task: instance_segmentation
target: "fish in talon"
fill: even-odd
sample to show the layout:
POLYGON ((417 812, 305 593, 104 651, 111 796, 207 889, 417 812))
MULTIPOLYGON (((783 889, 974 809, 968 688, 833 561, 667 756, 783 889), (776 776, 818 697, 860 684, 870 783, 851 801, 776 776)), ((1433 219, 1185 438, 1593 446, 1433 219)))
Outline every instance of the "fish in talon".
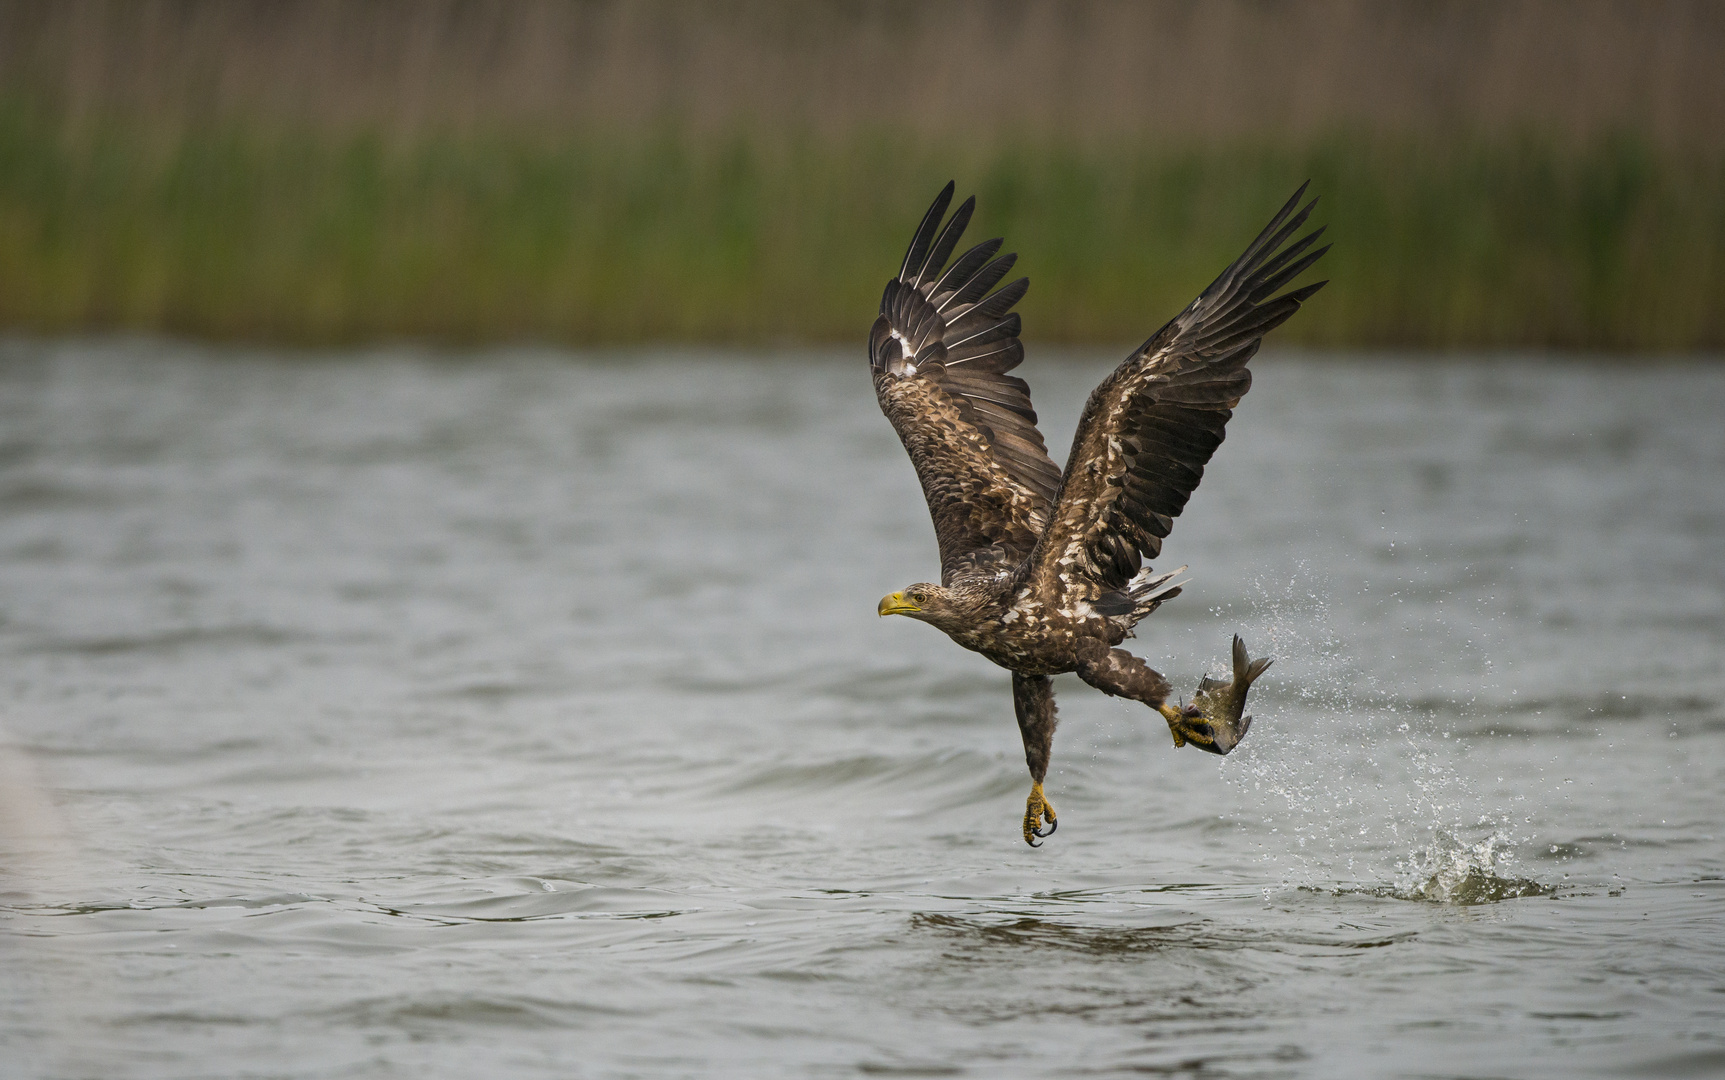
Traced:
POLYGON ((1244 737, 1251 726, 1252 716, 1242 715, 1250 687, 1274 661, 1269 657, 1251 658, 1242 637, 1235 634, 1232 645, 1233 678, 1227 684, 1212 679, 1207 674, 1202 677, 1193 701, 1200 719, 1194 723, 1204 725, 1212 738, 1208 743, 1196 742, 1203 748, 1222 755, 1228 754, 1244 737))

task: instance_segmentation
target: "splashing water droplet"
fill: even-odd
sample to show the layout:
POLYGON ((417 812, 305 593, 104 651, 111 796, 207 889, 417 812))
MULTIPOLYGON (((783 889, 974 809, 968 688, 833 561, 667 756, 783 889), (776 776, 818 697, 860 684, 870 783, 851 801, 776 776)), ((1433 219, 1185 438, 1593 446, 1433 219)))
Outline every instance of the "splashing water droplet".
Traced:
POLYGON ((1549 892, 1543 884, 1500 874, 1515 842, 1507 810, 1487 808, 1463 771, 1466 739, 1455 732, 1452 717, 1427 719, 1399 698, 1403 686, 1381 684, 1329 619, 1327 584, 1303 574, 1285 585, 1257 583, 1253 618, 1242 633, 1266 637, 1296 709, 1257 706, 1262 724, 1231 758, 1224 774, 1242 795, 1256 803, 1269 836, 1294 834, 1295 844, 1270 844, 1264 857, 1283 871, 1284 884, 1450 903, 1478 903, 1549 892), (1485 838, 1470 844, 1457 838, 1466 830, 1489 829, 1485 838), (1409 837, 1431 837, 1425 848, 1409 855, 1409 837))
POLYGON ((1500 875, 1498 863, 1506 860, 1499 848, 1505 841, 1503 834, 1496 832, 1472 844, 1465 843, 1446 830, 1437 830, 1424 850, 1405 862, 1395 886, 1380 894, 1403 899, 1458 904, 1490 903, 1518 897, 1548 895, 1552 889, 1532 880, 1500 875))

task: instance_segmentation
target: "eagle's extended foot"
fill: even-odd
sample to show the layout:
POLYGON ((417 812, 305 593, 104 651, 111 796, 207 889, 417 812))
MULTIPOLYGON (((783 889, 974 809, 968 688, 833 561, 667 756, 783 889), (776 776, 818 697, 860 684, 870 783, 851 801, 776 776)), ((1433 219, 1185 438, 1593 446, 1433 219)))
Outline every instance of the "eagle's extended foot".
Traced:
POLYGON ((1212 754, 1225 754, 1239 743, 1252 722, 1251 716, 1244 717, 1237 728, 1228 728, 1204 719, 1204 711, 1196 706, 1185 706, 1178 708, 1171 706, 1159 706, 1156 710, 1168 723, 1168 728, 1175 738, 1176 748, 1189 743, 1212 754))
POLYGON ((1178 710, 1164 704, 1159 709, 1169 724, 1177 747, 1190 743, 1211 753, 1225 755, 1236 746, 1249 730, 1252 716, 1241 716, 1250 686, 1274 662, 1269 658, 1250 659, 1242 638, 1235 634, 1232 650, 1233 680, 1225 684, 1203 677, 1192 704, 1178 710))
POLYGON ((1026 843, 1033 847, 1040 847, 1036 839, 1050 836, 1057 830, 1057 821, 1055 811, 1044 796, 1041 783, 1035 783, 1027 800, 1027 807, 1023 822, 1023 835, 1026 843), (1047 826, 1046 831, 1042 831, 1040 826, 1045 819, 1047 826))
MULTIPOLYGON (((1157 708, 1168 723, 1176 748, 1190 744, 1212 753, 1225 754, 1228 750, 1218 748, 1218 732, 1215 726, 1205 719, 1200 708, 1195 704, 1179 707, 1165 704, 1157 708)), ((1233 742, 1228 742, 1228 749, 1232 748, 1233 742)), ((1251 718, 1246 718, 1247 727, 1251 718)), ((1244 734, 1243 726, 1239 734, 1244 734)))

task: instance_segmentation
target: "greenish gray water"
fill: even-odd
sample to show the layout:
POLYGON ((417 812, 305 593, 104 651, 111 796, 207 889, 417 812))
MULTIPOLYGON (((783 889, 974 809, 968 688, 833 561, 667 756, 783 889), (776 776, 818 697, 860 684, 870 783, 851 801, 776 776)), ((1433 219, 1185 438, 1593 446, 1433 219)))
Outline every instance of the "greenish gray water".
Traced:
MULTIPOLYGON (((1062 828, 1040 851, 1017 839, 1026 781, 1005 675, 921 625, 874 616, 879 595, 935 573, 932 537, 910 467, 873 403, 860 352, 421 355, 408 350, 307 359, 163 343, 11 343, 0 358, 0 839, 0 1060, 8 1077, 1435 1076, 1717 1075, 1725 1066, 1725 424, 1725 369, 1710 366, 1268 357, 1164 560, 1191 565, 1192 586, 1143 625, 1134 647, 1188 690, 1237 631, 1279 659, 1255 695, 1252 737, 1228 760, 1173 749, 1160 719, 1065 679, 1050 787, 1062 828)), ((1111 355, 1034 355, 1026 368, 1056 447, 1111 355)))

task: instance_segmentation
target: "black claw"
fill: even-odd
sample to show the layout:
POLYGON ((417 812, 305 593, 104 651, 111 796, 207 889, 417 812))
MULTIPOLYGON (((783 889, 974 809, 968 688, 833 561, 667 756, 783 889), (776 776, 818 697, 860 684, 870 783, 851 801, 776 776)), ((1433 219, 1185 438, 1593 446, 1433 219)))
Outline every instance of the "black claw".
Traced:
MULTIPOLYGON (((1043 845, 1036 842, 1035 840, 1026 838, 1026 843, 1033 848, 1038 848, 1043 845)), ((1043 835, 1038 833, 1034 835, 1043 835)))
POLYGON ((1038 835, 1043 837, 1052 836, 1056 831, 1058 827, 1058 823, 1057 819, 1049 819, 1046 833, 1038 831, 1038 835))

